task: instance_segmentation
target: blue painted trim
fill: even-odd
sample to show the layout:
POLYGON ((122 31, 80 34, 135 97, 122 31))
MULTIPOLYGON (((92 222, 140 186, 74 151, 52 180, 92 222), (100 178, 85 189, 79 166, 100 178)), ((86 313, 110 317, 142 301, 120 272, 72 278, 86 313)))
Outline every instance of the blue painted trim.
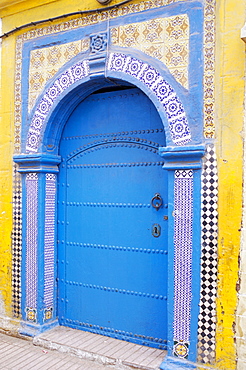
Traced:
POLYGON ((195 364, 188 361, 179 359, 175 357, 173 357, 167 356, 164 360, 160 366, 160 369, 163 370, 192 370, 197 368, 197 366, 195 364))
MULTIPOLYGON (((65 316, 65 300, 61 297, 65 297, 65 270, 66 252, 66 248, 64 248, 65 238, 66 237, 65 233, 65 229, 62 223, 64 223, 66 219, 66 214, 65 216, 66 209, 65 204, 66 206, 67 198, 66 185, 67 181, 66 177, 67 171, 60 171, 58 177, 59 188, 58 186, 57 189, 58 204, 57 211, 57 235, 59 236, 59 240, 57 240, 57 275, 61 281, 57 282, 57 287, 59 283, 59 289, 57 297, 57 314, 60 325, 65 316), (63 247, 59 248, 59 244, 63 244, 63 247), (63 198, 63 201, 58 200, 63 198)), ((62 162, 60 166, 66 166, 66 162, 62 162)))
POLYGON ((172 356, 174 329, 173 331, 174 313, 174 219, 173 215, 174 207, 174 172, 168 171, 168 289, 167 312, 167 317, 168 319, 167 324, 168 332, 167 341, 167 345, 168 355, 172 356))
POLYGON ((37 172, 54 173, 58 172, 58 168, 57 166, 61 161, 61 157, 57 155, 45 154, 21 154, 17 155, 13 155, 15 156, 13 158, 15 163, 19 164, 18 172, 23 173, 37 172))
POLYGON ((57 241, 58 231, 57 223, 58 215, 58 211, 57 207, 58 203, 58 176, 56 174, 56 185, 55 204, 54 223, 54 287, 53 306, 54 310, 53 311, 53 319, 56 318, 57 320, 57 314, 58 306, 57 304, 58 288, 57 278, 58 274, 58 262, 57 264, 58 256, 58 250, 57 245, 58 239, 57 241))
POLYGON ((192 249, 192 290, 191 313, 190 338, 189 352, 188 359, 191 361, 196 362, 197 358, 198 326, 199 306, 200 298, 200 286, 201 282, 200 275, 201 253, 201 192, 201 170, 193 171, 193 220, 192 249))

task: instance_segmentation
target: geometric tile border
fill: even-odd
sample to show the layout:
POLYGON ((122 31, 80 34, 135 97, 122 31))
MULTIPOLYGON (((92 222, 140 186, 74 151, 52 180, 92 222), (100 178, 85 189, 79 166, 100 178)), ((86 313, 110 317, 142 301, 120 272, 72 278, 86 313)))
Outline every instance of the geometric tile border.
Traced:
POLYGON ((56 174, 46 174, 45 199, 45 227, 44 250, 44 303, 46 311, 45 320, 52 318, 53 309, 54 291, 54 283, 55 275, 54 271, 55 265, 55 254, 54 256, 55 248, 55 219, 56 197, 56 174))
POLYGON ((13 178, 13 228, 11 237, 12 241, 12 307, 13 317, 19 318, 21 314, 21 269, 22 247, 22 190, 21 177, 17 170, 17 164, 14 165, 13 178))
POLYGON ((214 110, 214 106, 215 98, 214 94, 215 78, 215 12, 216 0, 206 0, 204 6, 204 45, 203 49, 204 51, 204 75, 203 79, 204 87, 204 138, 215 138, 214 110))
POLYGON ((27 224, 26 233, 26 296, 26 300, 25 304, 27 316, 27 320, 31 321, 36 322, 37 293, 38 271, 38 255, 37 251, 38 241, 37 239, 38 235, 38 177, 37 173, 28 173, 26 176, 26 226, 27 224))
POLYGON ((174 332, 173 336, 174 344, 173 351, 174 355, 180 358, 187 358, 189 349, 190 333, 191 306, 192 292, 192 240, 193 218, 193 170, 175 170, 174 189, 174 267, 174 319, 173 326, 174 332))
POLYGON ((218 213, 217 209, 218 197, 218 179, 216 155, 214 145, 207 145, 207 150, 205 155, 202 173, 201 206, 201 227, 202 231, 201 250, 201 280, 200 303, 200 310, 198 326, 198 361, 203 363, 212 364, 215 360, 215 342, 216 320, 216 305, 217 283, 217 248, 218 226, 218 213))

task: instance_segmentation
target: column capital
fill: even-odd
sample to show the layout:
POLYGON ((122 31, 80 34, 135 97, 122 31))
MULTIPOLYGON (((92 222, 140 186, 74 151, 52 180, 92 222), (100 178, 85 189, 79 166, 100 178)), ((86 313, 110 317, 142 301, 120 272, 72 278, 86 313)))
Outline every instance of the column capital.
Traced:
POLYGON ((164 160, 164 164, 163 168, 168 170, 185 169, 200 169, 202 166, 202 158, 205 153, 205 145, 194 145, 192 146, 185 146, 179 147, 175 146, 161 147, 159 149, 159 154, 164 160))
POLYGON ((55 173, 59 171, 58 169, 58 165, 61 161, 61 157, 59 155, 43 154, 38 153, 36 154, 22 154, 14 155, 13 159, 15 163, 19 164, 18 172, 23 173, 37 172, 50 173, 55 173))

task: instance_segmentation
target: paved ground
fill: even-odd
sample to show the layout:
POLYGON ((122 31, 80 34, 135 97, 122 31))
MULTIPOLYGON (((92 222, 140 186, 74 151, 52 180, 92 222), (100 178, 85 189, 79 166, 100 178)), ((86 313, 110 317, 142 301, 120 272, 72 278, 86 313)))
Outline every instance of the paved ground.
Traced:
POLYGON ((20 369, 31 370, 45 369, 46 370, 51 369, 53 370, 57 369, 66 370, 66 369, 73 370, 77 369, 88 370, 108 370, 117 369, 116 367, 102 365, 90 360, 86 360, 56 351, 48 350, 40 347, 34 346, 32 342, 21 339, 8 336, 0 333, 0 370, 16 370, 20 369))
POLYGON ((166 354, 166 351, 120 340, 80 330, 76 330, 68 327, 58 326, 45 332, 34 338, 34 343, 48 349, 56 349, 63 352, 72 353, 82 358, 91 359, 101 363, 114 366, 115 369, 121 368, 127 369, 154 370, 158 369, 166 354))
POLYGON ((14 370, 23 369, 27 370, 50 369, 69 369, 73 370, 77 369, 88 370, 120 370, 129 369, 140 370, 159 369, 156 365, 161 363, 165 351, 155 350, 151 348, 140 346, 134 344, 96 335, 96 334, 87 333, 71 329, 60 327, 47 332, 40 337, 36 337, 34 341, 36 345, 30 340, 26 340, 5 335, 0 333, 0 370, 14 370), (87 351, 81 349, 81 335, 88 338, 87 344, 82 346, 87 347, 87 351), (103 355, 99 348, 105 347, 105 342, 107 345, 107 356, 103 355), (74 354, 81 355, 83 359, 73 355, 74 354), (95 342, 93 351, 91 342, 95 342), (150 365, 144 367, 145 363, 150 365), (115 354, 120 354, 120 356, 112 355, 115 354), (55 347, 57 350, 50 349, 55 347))

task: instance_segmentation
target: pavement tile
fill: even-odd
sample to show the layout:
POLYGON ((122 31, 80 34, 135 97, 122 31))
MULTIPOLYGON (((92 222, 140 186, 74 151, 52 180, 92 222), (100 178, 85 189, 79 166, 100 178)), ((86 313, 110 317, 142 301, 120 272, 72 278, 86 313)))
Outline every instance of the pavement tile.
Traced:
POLYGON ((129 366, 129 368, 155 370, 164 358, 166 352, 161 350, 142 346, 132 343, 116 339, 87 332, 81 332, 68 328, 60 327, 40 335, 40 345, 33 345, 32 341, 5 335, 0 333, 0 370, 67 370, 65 369, 74 370, 78 369, 83 370, 119 370, 123 367, 116 362, 121 360, 124 366, 129 366), (41 347, 43 346, 52 348, 52 343, 56 343, 59 346, 66 346, 66 349, 74 350, 74 348, 96 355, 109 358, 113 361, 109 364, 103 364, 87 359, 77 357, 68 352, 61 352, 41 347))

